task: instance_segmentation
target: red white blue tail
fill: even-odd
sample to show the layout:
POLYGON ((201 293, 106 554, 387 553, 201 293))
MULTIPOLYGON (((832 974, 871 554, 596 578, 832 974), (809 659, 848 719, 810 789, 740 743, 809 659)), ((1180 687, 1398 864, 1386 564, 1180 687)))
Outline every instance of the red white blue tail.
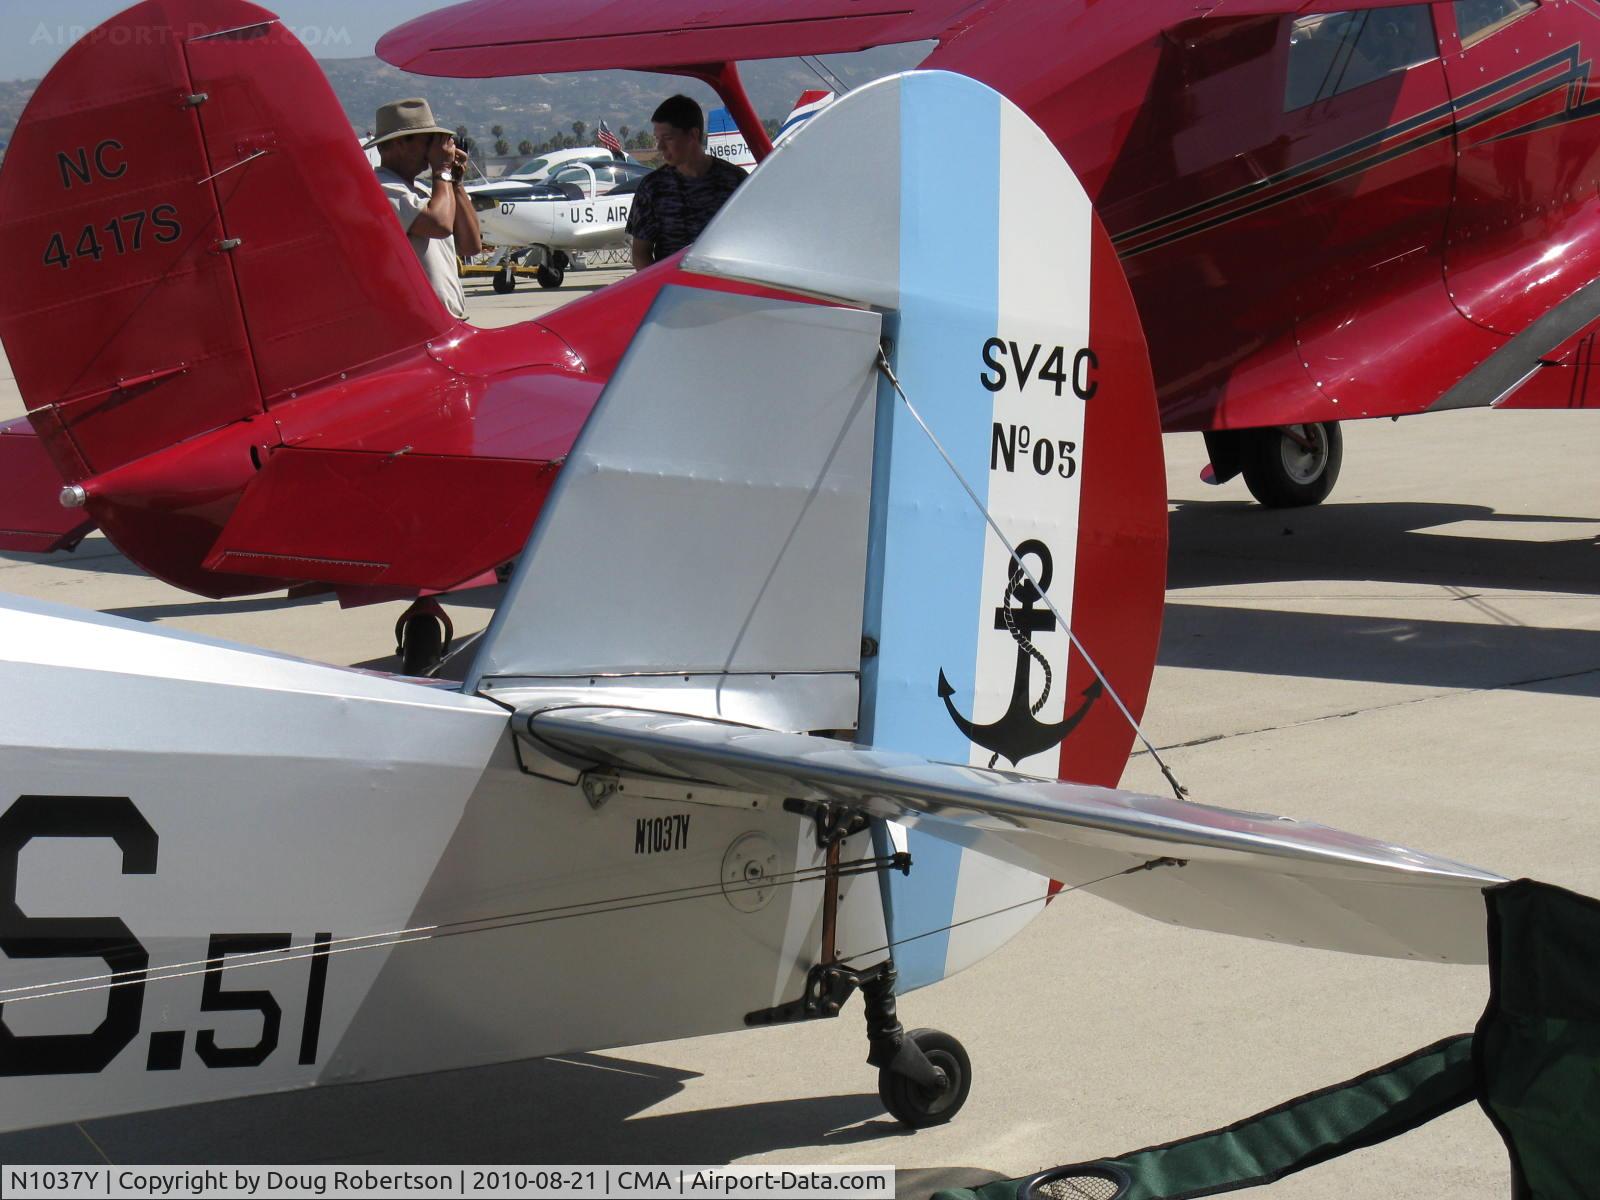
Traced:
MULTIPOLYGON (((699 492, 734 468, 759 479, 758 448, 725 463, 699 447, 733 419, 750 439, 772 437, 761 425, 815 407, 814 431, 832 374, 856 350, 832 349, 798 381, 729 353, 715 390, 746 399, 714 417, 690 395, 667 406, 676 421, 705 420, 706 437, 666 452, 627 439, 653 417, 620 415, 636 376, 662 379, 689 342, 767 319, 773 338, 821 337, 798 328, 810 306, 715 305, 664 292, 569 460, 485 645, 480 672, 499 681, 664 666, 663 648, 677 638, 699 671, 860 673, 854 720, 862 742, 924 758, 1113 785, 1133 736, 1112 692, 1135 714, 1143 707, 1159 630, 1165 544, 1164 493, 1152 384, 1139 323, 1115 255, 1070 168, 1024 113, 988 87, 949 73, 914 73, 875 82, 824 108, 733 197, 683 262, 687 272, 773 286, 876 312, 905 401, 886 382, 877 387, 863 571, 858 579, 839 576, 843 548, 808 573, 786 561, 735 568, 733 556, 803 547, 818 505, 758 532, 750 493, 737 538, 714 539, 706 507, 670 508, 658 474, 666 458, 704 456, 678 485, 699 492), (642 542, 612 531, 613 551, 656 582, 681 573, 688 527, 697 546, 718 539, 722 581, 711 593, 692 580, 628 622, 640 635, 607 633, 627 619, 567 594, 585 548, 602 532, 589 517, 615 488, 650 485, 653 532, 642 542), (980 177, 1013 181, 1005 192, 948 188, 945 165, 951 139, 992 160, 980 177), (836 633, 840 591, 859 597, 861 657, 811 625, 822 611, 836 633), (807 220, 835 191, 843 162, 861 187, 849 222, 807 220), (728 604, 731 594, 768 607, 783 593, 791 610, 781 616, 728 604), (1026 197, 1057 197, 1051 222, 1033 220, 1026 197), (785 620, 791 632, 764 657, 752 648, 785 620), (602 475, 643 455, 636 471, 608 486, 602 475), (959 280, 951 274, 952 230, 964 249, 959 280), (595 646, 609 642, 616 661, 596 657, 595 646), (725 581, 743 572, 748 589, 725 581)), ((915 872, 889 884, 890 935, 905 942, 901 978, 913 986, 944 977, 998 946, 1043 905, 1049 880, 910 831, 915 872)), ((821 478, 812 495, 842 496, 848 482, 821 478)), ((849 727, 795 720, 791 728, 849 727)), ((906 835, 884 825, 883 841, 906 835)))

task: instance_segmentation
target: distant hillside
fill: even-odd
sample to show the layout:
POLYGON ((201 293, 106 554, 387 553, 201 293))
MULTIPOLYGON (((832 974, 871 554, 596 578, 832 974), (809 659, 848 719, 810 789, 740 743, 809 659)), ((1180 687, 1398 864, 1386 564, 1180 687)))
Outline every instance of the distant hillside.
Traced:
MULTIPOLYGON (((632 131, 648 128, 648 116, 662 97, 683 90, 710 108, 718 103, 710 88, 689 79, 638 72, 611 72, 473 80, 440 79, 409 74, 371 57, 320 61, 354 129, 368 131, 378 105, 412 95, 427 96, 441 122, 452 127, 465 124, 487 153, 491 126, 501 125, 512 148, 525 139, 537 144, 560 134, 571 134, 573 122, 583 121, 591 133, 602 118, 615 130, 626 124, 632 131)), ((795 58, 748 63, 742 69, 747 89, 761 117, 782 119, 801 90, 822 85, 815 74, 795 58)), ((849 87, 916 65, 929 51, 929 43, 878 48, 858 54, 829 56, 825 64, 849 87)), ((8 141, 38 81, 0 81, 0 145, 8 141)))

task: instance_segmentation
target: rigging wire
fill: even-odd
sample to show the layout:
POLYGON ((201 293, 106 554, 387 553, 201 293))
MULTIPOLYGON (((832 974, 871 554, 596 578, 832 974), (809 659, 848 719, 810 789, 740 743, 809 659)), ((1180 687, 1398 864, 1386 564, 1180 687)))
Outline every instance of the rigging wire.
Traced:
POLYGON ((1041 585, 930 426, 910 400, 890 365, 884 349, 879 346, 877 366, 989 526, 1066 633, 1072 646, 1076 648, 1170 784, 1176 797, 1182 801, 1189 792, 1178 780, 1117 691, 1099 667, 1071 626, 1041 585))
MULTIPOLYGON (((713 882, 468 919, 453 922, 291 945, 282 949, 231 954, 224 958, 208 958, 0 989, 6 1004, 191 977, 330 955, 511 928, 582 917, 622 912, 740 892, 826 881, 829 873, 825 863, 751 881, 713 882)), ((839 864, 836 877, 841 878, 898 868, 904 860, 898 854, 853 860, 839 864)), ((135 949, 134 942, 105 950, 135 949)))
POLYGON ((850 90, 843 82, 825 63, 818 55, 801 55, 799 60, 812 70, 825 85, 837 96, 842 96, 850 90))
POLYGON ((1046 904, 1055 898, 1123 876, 1157 869, 1162 867, 1187 865, 1187 860, 1168 857, 1160 857, 1070 886, 1063 886, 1056 892, 1028 899, 915 934, 893 940, 881 946, 840 958, 839 963, 848 963, 857 959, 881 953, 928 937, 1011 912, 1035 904, 1046 904))

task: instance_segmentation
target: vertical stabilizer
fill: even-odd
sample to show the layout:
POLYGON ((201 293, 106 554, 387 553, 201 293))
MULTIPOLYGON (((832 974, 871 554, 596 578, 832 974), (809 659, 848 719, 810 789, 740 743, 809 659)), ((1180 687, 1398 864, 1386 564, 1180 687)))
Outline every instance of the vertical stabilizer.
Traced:
MULTIPOLYGON (((1133 302, 1109 243, 1072 171, 1028 117, 990 88, 948 73, 909 73, 864 87, 825 108, 735 194, 684 260, 685 270, 819 297, 817 305, 669 288, 651 312, 575 449, 479 659, 486 676, 641 673, 640 647, 679 645, 687 628, 741 647, 740 669, 776 673, 770 687, 798 699, 805 647, 825 646, 834 676, 846 656, 861 675, 854 720, 860 741, 937 760, 1110 785, 1117 781, 1133 732, 1111 695, 1141 712, 1158 641, 1165 549, 1164 485, 1152 381, 1133 302), (854 395, 872 396, 871 438, 849 425, 852 454, 870 446, 870 499, 836 507, 831 545, 751 522, 797 467, 828 497, 838 484, 815 467, 854 395), (629 620, 583 557, 599 544, 614 545, 629 620), (757 558, 772 563, 760 604, 729 611, 721 570, 743 590, 757 558), (1000 189, 951 187, 945 167, 953 145, 1000 189), (815 222, 846 173, 856 185, 849 221, 815 222), (888 359, 907 400, 876 374, 875 322, 880 314, 888 359), (830 350, 806 325, 861 326, 830 350), (1036 216, 1038 197, 1050 197, 1049 219, 1036 216)), ((1051 881, 920 834, 885 826, 882 838, 908 838, 916 868, 890 884, 891 930, 909 986, 938 980, 998 946, 1041 908, 1051 881)))
POLYGON ((454 324, 430 290, 317 62, 272 13, 244 0, 147 0, 97 27, 73 45, 39 85, 21 118, 0 173, 0 333, 35 428, 68 481, 80 481, 209 430, 261 413, 276 401, 426 341, 454 324))

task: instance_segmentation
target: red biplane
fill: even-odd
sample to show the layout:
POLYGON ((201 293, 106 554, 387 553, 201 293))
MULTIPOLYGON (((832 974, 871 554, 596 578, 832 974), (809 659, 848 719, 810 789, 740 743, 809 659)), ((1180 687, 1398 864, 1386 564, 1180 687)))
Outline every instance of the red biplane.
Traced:
MULTIPOLYGON (((1266 504, 1314 504, 1329 493, 1341 459, 1338 421, 1468 406, 1596 407, 1588 373, 1600 305, 1600 178, 1589 48, 1600 38, 1600 8, 1588 0, 1486 0, 1401 4, 1356 0, 1163 0, 1135 5, 1019 0, 751 0, 736 13, 700 0, 576 0, 555 10, 506 0, 477 0, 409 22, 381 41, 379 54, 407 71, 465 77, 630 67, 698 77, 715 87, 759 157, 771 149, 739 80, 737 61, 937 39, 926 65, 970 75, 1007 95, 1045 130, 1083 181, 1122 258, 1148 338, 1165 429, 1203 431, 1217 482, 1239 473, 1266 504)), ((330 586, 347 598, 411 596, 476 580, 516 555, 575 436, 652 300, 679 272, 670 262, 520 327, 481 331, 451 319, 428 291, 316 65, 268 12, 243 1, 151 0, 101 27, 67 53, 34 94, 0 171, 1 334, 30 414, 0 431, 0 548, 42 550, 71 545, 96 523, 127 557, 174 585, 210 596, 330 586)), ((972 366, 991 380, 1022 371, 1001 345, 972 366)), ((962 287, 963 229, 950 229, 950 287, 962 287)))

